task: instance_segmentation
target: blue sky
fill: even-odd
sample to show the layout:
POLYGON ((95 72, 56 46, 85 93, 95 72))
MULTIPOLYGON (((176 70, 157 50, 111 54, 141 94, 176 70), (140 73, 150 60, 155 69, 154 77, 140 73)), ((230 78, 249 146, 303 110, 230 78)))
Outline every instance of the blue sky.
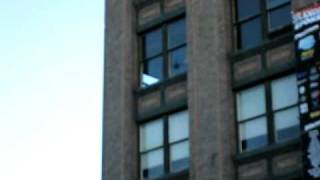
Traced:
POLYGON ((0 123, 0 179, 9 180, 19 180, 23 179, 30 180, 96 180, 100 179, 101 169, 101 146, 103 58, 104 0, 1 0, 0 5, 0 123))

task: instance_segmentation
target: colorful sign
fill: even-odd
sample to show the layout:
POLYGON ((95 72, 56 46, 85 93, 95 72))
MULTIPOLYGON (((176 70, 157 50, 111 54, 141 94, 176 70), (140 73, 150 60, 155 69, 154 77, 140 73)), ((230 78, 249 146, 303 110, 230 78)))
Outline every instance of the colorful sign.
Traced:
POLYGON ((308 7, 299 10, 292 13, 295 33, 294 39, 295 41, 295 48, 297 63, 297 81, 299 97, 300 122, 302 131, 303 157, 304 179, 309 180, 320 180, 320 4, 316 3, 308 7))

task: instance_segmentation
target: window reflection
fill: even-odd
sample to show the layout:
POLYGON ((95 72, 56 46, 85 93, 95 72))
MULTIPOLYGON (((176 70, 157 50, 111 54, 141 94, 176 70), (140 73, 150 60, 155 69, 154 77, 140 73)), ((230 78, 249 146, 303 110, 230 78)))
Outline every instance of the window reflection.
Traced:
POLYGON ((185 19, 184 19, 177 21, 173 23, 169 24, 168 29, 168 48, 170 49, 176 47, 185 43, 186 41, 186 28, 185 19))
POLYGON ((267 0, 267 7, 269 8, 273 8, 277 6, 281 5, 285 3, 290 2, 290 0, 267 0))
POLYGON ((300 132, 299 127, 299 115, 297 103, 298 103, 298 95, 297 84, 295 75, 289 75, 254 87, 243 90, 237 93, 237 116, 239 135, 239 146, 241 152, 252 150, 265 146, 271 143, 276 143, 286 141, 298 137, 300 132), (266 91, 267 86, 271 88, 271 91, 266 91), (269 136, 271 132, 272 136, 269 136), (267 131, 271 129, 271 131, 267 131))
POLYGON ((142 169, 142 179, 146 179, 159 177, 163 175, 164 173, 164 164, 163 159, 164 161, 163 154, 163 149, 159 149, 161 150, 150 151, 152 152, 147 153, 141 157, 142 161, 141 167, 142 169))
POLYGON ((187 69, 186 44, 186 23, 184 18, 175 21, 156 29, 146 33, 142 36, 143 40, 142 58, 140 76, 140 87, 145 88, 152 85, 156 84, 166 79, 185 73, 187 69))
POLYGON ((298 107, 294 107, 287 110, 281 111, 276 113, 275 116, 275 127, 276 131, 275 133, 276 137, 276 141, 281 142, 281 141, 285 141, 290 139, 295 138, 299 136, 300 129, 299 122, 299 114, 298 107))
POLYGON ((238 0, 237 5, 238 3, 238 19, 241 19, 258 14, 260 11, 260 0, 238 0))
POLYGON ((178 172, 185 169, 189 168, 189 143, 188 141, 184 141, 184 142, 176 144, 171 146, 170 151, 171 162, 170 165, 170 171, 173 172, 178 172))
POLYGON ((170 53, 169 58, 170 64, 170 68, 171 72, 170 74, 171 76, 175 76, 183 73, 186 72, 187 68, 186 50, 186 48, 184 47, 179 49, 178 49, 170 53))
POLYGON ((237 15, 235 24, 237 28, 238 46, 239 49, 245 49, 252 48, 257 46, 263 42, 263 40, 271 38, 278 34, 274 32, 280 32, 280 30, 287 30, 291 22, 291 17, 290 13, 291 9, 290 0, 237 0, 237 15))
POLYGON ((147 61, 142 65, 144 65, 143 69, 142 78, 141 76, 142 87, 145 87, 150 86, 157 83, 163 79, 163 58, 161 57, 157 57, 159 58, 152 59, 148 61, 147 61))
POLYGON ((174 173, 179 172, 185 170, 189 168, 189 118, 188 111, 185 110, 168 115, 164 116, 160 119, 153 120, 142 125, 141 124, 139 130, 140 140, 139 148, 140 156, 140 172, 141 180, 144 180, 157 178, 169 173, 174 173))
POLYGON ((290 13, 291 9, 290 5, 288 5, 281 8, 276 9, 269 12, 269 29, 272 30, 283 27, 284 26, 289 25, 291 22, 291 17, 290 13))
POLYGON ((149 58, 158 54, 162 52, 163 47, 162 42, 162 31, 161 29, 157 29, 145 35, 145 41, 144 45, 145 49, 145 58, 149 58))
POLYGON ((297 105, 298 101, 298 92, 296 79, 296 75, 292 75, 273 81, 271 85, 272 89, 272 108, 275 113, 274 117, 275 125, 275 134, 277 142, 283 141, 295 138, 299 135, 299 113, 297 105))
POLYGON ((256 119, 244 123, 240 125, 240 131, 241 149, 248 151, 249 150, 250 150, 265 146, 268 142, 267 133, 266 118, 264 117, 256 119))
POLYGON ((242 24, 240 29, 241 39, 241 48, 250 48, 258 45, 262 40, 262 34, 261 23, 260 18, 255 18, 255 19, 242 24))

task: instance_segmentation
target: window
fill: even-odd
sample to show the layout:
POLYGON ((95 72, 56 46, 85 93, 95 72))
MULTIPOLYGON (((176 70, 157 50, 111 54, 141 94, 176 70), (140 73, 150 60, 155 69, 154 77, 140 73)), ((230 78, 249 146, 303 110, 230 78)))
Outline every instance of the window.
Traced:
POLYGON ((185 19, 181 19, 170 23, 166 24, 161 27, 146 33, 142 36, 143 42, 143 58, 141 66, 141 87, 147 87, 160 82, 166 79, 185 73, 187 69, 186 42, 186 28, 185 19))
POLYGON ((296 78, 294 75, 287 77, 277 80, 276 80, 271 83, 272 93, 272 110, 274 115, 275 135, 275 142, 279 142, 287 140, 293 137, 297 137, 299 133, 299 111, 297 105, 298 100, 296 78))
POLYGON ((291 17, 290 10, 291 12, 290 0, 237 0, 237 20, 236 24, 238 35, 238 48, 242 49, 251 48, 261 43, 265 39, 269 37, 277 31, 281 30, 290 25, 291 21, 291 17))
POLYGON ((147 123, 140 126, 140 162, 141 180, 157 178, 169 173, 179 172, 183 170, 188 169, 189 165, 189 119, 187 111, 182 111, 147 123))
POLYGON ((267 137, 266 107, 265 106, 266 102, 265 97, 265 90, 263 85, 261 85, 256 87, 248 89, 243 91, 238 94, 238 117, 239 129, 240 135, 241 149, 245 150, 246 149, 254 149, 266 145, 268 140, 267 137))
POLYGON ((298 102, 298 97, 296 79, 295 75, 290 75, 270 82, 243 90, 237 93, 237 120, 239 135, 239 147, 241 152, 260 148, 269 144, 283 142, 295 138, 299 136, 299 113, 297 104, 298 102))

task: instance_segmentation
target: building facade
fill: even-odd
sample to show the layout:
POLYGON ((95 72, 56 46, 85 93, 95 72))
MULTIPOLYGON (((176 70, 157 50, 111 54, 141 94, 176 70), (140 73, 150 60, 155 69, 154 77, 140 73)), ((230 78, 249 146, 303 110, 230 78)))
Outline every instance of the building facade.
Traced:
POLYGON ((103 157, 102 180, 149 180, 153 179, 186 180, 297 180, 303 179, 297 83, 295 72, 296 65, 290 10, 297 10, 315 1, 309 0, 106 0, 105 82, 104 95, 103 157))

